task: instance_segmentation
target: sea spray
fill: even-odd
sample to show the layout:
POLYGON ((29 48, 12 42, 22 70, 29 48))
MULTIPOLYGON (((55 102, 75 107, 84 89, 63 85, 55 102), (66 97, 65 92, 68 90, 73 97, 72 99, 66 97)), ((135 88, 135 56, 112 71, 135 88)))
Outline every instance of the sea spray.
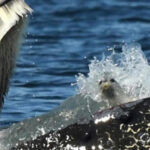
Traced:
POLYGON ((150 97, 150 67, 146 58, 141 48, 140 44, 134 43, 130 44, 126 44, 122 46, 122 48, 121 52, 116 52, 115 49, 111 50, 111 54, 108 56, 103 56, 102 60, 98 60, 96 57, 90 62, 89 67, 89 72, 86 76, 80 73, 76 77, 77 90, 79 94, 86 96, 84 97, 89 97, 98 102, 103 104, 104 102, 108 107, 108 102, 104 101, 101 98, 101 94, 100 92, 98 83, 103 77, 105 73, 105 72, 109 72, 112 77, 118 82, 123 89, 125 93, 129 95, 131 97, 131 101, 138 99, 149 97, 150 97))

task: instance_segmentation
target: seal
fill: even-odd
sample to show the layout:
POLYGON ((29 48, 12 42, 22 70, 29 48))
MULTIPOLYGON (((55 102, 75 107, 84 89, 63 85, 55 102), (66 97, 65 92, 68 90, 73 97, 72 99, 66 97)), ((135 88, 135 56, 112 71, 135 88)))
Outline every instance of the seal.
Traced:
POLYGON ((103 79, 99 81, 99 85, 100 89, 99 87, 101 94, 101 98, 105 100, 108 100, 109 105, 113 107, 114 106, 129 102, 130 100, 131 102, 131 98, 125 93, 123 89, 120 85, 115 79, 110 76, 107 75, 109 74, 105 74, 103 79))

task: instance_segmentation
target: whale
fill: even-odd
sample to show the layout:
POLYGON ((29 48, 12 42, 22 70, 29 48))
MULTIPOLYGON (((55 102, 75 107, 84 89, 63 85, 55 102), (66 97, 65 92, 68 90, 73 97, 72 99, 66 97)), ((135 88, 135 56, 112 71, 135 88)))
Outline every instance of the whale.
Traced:
POLYGON ((29 149, 32 150, 39 149, 46 150, 55 149, 60 150, 89 149, 145 149, 150 148, 150 143, 149 139, 150 133, 150 125, 149 121, 150 117, 150 98, 147 98, 126 103, 102 110, 100 108, 101 106, 96 102, 89 98, 85 98, 84 96, 80 95, 76 95, 64 101, 60 106, 46 114, 19 122, 6 129, 0 131, 0 147, 4 150, 25 150, 29 149), (89 101, 90 107, 90 112, 87 106, 87 101, 89 101))
POLYGON ((15 146, 16 144, 32 140, 49 132, 53 130, 58 130, 62 128, 62 129, 68 126, 68 125, 76 123, 76 122, 84 119, 91 119, 93 114, 100 110, 101 105, 97 102, 94 101, 90 98, 85 98, 84 96, 80 95, 76 95, 69 98, 63 102, 60 106, 46 114, 29 119, 27 119, 11 126, 10 128, 4 129, 0 131, 0 149, 2 146, 3 150, 9 150, 10 148, 15 146), (90 106, 90 110, 89 112, 89 107, 87 106, 87 102, 88 102, 90 106))

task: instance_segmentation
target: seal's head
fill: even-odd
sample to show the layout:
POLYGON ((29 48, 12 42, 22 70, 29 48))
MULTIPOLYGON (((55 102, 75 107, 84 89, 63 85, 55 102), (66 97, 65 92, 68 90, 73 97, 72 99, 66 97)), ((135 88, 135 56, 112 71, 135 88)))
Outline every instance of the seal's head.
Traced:
POLYGON ((111 98, 115 97, 115 89, 117 82, 112 78, 110 79, 101 80, 99 83, 100 88, 102 95, 106 97, 107 98, 111 98))
POLYGON ((103 78, 105 79, 100 80, 99 85, 101 94, 101 98, 103 99, 107 99, 111 107, 112 106, 118 105, 124 103, 129 101, 127 100, 129 100, 127 95, 121 87, 120 85, 114 78, 110 77, 106 76, 108 77, 103 78))

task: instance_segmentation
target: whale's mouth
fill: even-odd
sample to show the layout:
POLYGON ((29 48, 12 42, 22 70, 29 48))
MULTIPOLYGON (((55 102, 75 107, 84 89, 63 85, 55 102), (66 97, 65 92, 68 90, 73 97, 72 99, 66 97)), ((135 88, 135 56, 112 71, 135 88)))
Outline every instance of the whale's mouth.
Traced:
POLYGON ((115 52, 114 48, 109 56, 104 56, 102 60, 98 60, 97 58, 94 58, 89 65, 89 72, 87 76, 80 74, 76 77, 76 81, 78 89, 78 93, 79 93, 87 97, 89 97, 98 102, 103 102, 103 99, 99 98, 101 97, 101 92, 99 92, 99 79, 104 77, 105 72, 110 72, 111 76, 118 82, 123 89, 125 93, 132 97, 132 100, 144 98, 150 96, 150 92, 149 88, 150 82, 150 67, 146 58, 141 48, 140 44, 136 43, 131 43, 133 44, 126 44, 122 46, 122 51, 120 52, 115 52))

